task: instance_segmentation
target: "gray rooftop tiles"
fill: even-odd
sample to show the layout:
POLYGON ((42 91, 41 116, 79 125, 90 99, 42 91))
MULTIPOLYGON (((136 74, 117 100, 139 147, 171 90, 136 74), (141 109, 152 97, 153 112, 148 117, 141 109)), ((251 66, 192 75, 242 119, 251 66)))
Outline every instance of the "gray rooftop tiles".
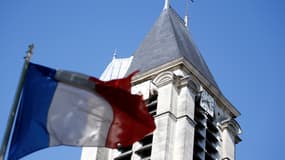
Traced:
POLYGON ((179 58, 183 58, 192 64, 197 71, 212 84, 215 88, 219 90, 218 86, 213 77, 211 73, 200 52, 194 44, 189 34, 187 27, 185 27, 184 22, 171 7, 167 9, 164 9, 159 17, 150 31, 146 36, 142 43, 133 55, 133 59, 131 64, 127 72, 130 73, 136 70, 140 70, 140 73, 142 73, 159 66, 164 64, 175 60, 179 58))

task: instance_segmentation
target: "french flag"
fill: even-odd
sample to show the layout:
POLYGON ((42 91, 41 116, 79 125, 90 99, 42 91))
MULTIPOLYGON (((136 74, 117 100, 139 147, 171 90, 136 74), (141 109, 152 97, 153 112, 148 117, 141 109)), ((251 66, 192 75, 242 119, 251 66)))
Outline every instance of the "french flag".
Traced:
POLYGON ((153 117, 148 112, 146 106, 141 96, 130 94, 131 84, 131 78, 135 73, 125 78, 105 82, 82 74, 73 72, 56 70, 36 64, 30 63, 28 67, 23 88, 20 102, 9 152, 8 156, 8 160, 16 160, 28 154, 47 147, 62 145, 75 146, 116 148, 119 146, 127 146, 141 139, 156 128, 153 117))

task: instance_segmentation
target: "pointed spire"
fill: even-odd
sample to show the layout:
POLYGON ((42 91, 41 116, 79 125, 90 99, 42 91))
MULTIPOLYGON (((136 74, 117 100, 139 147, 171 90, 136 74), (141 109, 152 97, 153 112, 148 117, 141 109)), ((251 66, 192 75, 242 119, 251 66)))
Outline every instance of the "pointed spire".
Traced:
POLYGON ((170 8, 163 10, 161 14, 152 28, 143 41, 140 46, 133 55, 134 57, 130 67, 127 73, 129 74, 134 71, 139 69, 141 73, 147 72, 158 67, 174 61, 175 60, 182 58, 192 64, 197 71, 210 82, 211 85, 218 89, 218 85, 216 83, 201 54, 190 37, 189 32, 184 23, 171 6, 170 8))
POLYGON ((166 9, 170 8, 170 0, 165 0, 164 9, 166 9))

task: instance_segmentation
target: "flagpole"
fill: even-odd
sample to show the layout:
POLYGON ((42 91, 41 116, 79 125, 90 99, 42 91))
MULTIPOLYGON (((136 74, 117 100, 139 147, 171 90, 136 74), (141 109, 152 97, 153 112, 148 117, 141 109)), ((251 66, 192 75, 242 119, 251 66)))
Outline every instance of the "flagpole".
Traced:
POLYGON ((8 144, 9 142, 10 136, 14 121, 16 113, 18 107, 18 103, 20 98, 21 93, 24 83, 25 77, 31 57, 33 52, 34 44, 30 44, 28 47, 28 51, 26 52, 26 56, 24 57, 25 61, 23 66, 19 82, 14 99, 12 107, 10 113, 8 121, 6 128, 5 135, 4 135, 1 147, 0 154, 0 160, 4 160, 7 149, 8 144))

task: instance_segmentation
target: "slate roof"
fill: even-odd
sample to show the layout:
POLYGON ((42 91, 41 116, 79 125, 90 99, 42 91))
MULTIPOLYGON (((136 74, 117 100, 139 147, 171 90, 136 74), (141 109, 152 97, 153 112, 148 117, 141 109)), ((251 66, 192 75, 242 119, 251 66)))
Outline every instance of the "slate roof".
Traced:
POLYGON ((127 74, 139 69, 141 74, 142 73, 159 66, 177 59, 182 58, 186 59, 189 63, 193 65, 195 69, 199 71, 215 88, 219 90, 218 86, 208 68, 208 67, 199 51, 193 42, 189 34, 189 32, 183 21, 174 10, 170 7, 171 8, 164 9, 152 28, 143 41, 139 47, 133 55, 133 59, 131 64, 127 72, 127 74))
POLYGON ((113 58, 111 62, 108 65, 100 77, 100 79, 106 81, 119 78, 123 78, 125 75, 130 65, 133 58, 132 56, 128 58, 113 58))

